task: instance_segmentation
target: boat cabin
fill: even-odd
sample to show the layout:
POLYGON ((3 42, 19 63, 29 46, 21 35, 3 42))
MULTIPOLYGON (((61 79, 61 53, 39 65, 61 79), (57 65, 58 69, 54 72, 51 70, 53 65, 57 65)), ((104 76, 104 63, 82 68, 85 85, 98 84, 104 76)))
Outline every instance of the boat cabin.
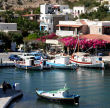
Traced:
POLYGON ((55 57, 54 63, 59 64, 66 64, 66 65, 70 63, 69 61, 71 61, 69 59, 71 58, 68 56, 58 56, 60 55, 56 56, 55 57))

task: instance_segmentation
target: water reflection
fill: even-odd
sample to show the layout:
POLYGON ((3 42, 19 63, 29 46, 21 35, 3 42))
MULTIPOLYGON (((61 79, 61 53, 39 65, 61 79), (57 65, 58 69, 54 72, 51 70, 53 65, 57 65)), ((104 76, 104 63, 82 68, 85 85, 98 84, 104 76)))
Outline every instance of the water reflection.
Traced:
POLYGON ((76 106, 72 105, 62 104, 58 103, 54 103, 42 100, 39 100, 37 96, 36 97, 35 89, 37 88, 42 89, 48 91, 52 90, 56 90, 64 87, 65 83, 67 84, 67 88, 68 87, 72 90, 70 91, 78 94, 81 96, 80 101, 78 108, 96 108, 94 107, 100 108, 100 106, 102 106, 101 108, 105 108, 104 105, 108 107, 109 108, 110 106, 110 102, 109 98, 110 94, 110 74, 109 69, 107 70, 89 69, 84 68, 80 68, 76 71, 66 70, 54 70, 36 71, 32 71, 18 70, 20 69, 15 70, 14 68, 7 68, 5 69, 1 69, 0 76, 0 82, 1 82, 5 79, 10 82, 16 82, 20 83, 22 89, 24 94, 23 98, 19 101, 10 106, 10 108, 28 108, 26 107, 33 108, 76 108, 76 106))

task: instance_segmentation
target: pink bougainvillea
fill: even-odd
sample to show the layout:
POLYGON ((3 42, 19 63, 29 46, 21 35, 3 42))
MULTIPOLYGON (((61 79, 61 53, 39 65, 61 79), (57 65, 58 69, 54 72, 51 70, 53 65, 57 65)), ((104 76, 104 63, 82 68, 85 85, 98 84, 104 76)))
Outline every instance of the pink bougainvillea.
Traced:
MULTIPOLYGON (((97 47, 98 48, 104 47, 105 46, 107 42, 103 40, 99 40, 93 39, 89 40, 91 39, 85 39, 87 38, 83 39, 79 39, 79 45, 80 49, 84 49, 92 47, 95 48, 97 47)), ((78 42, 78 39, 71 36, 69 37, 65 37, 58 40, 63 43, 65 46, 70 47, 75 47, 78 42)))
POLYGON ((53 32, 52 34, 45 36, 43 36, 35 40, 45 42, 47 38, 48 39, 55 39, 59 37, 55 34, 53 32))

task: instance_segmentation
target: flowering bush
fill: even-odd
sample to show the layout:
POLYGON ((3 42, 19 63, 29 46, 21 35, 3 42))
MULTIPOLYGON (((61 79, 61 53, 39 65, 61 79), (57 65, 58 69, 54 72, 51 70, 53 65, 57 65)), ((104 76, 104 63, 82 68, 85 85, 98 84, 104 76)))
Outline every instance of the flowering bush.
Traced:
MULTIPOLYGON (((99 48, 105 47, 105 46, 107 42, 103 40, 99 40, 93 39, 92 40, 88 39, 84 38, 86 39, 79 39, 79 45, 80 49, 86 49, 91 47, 96 48, 96 47, 99 48)), ((69 37, 65 37, 60 39, 59 41, 63 43, 65 46, 70 47, 74 47, 74 49, 77 43, 78 43, 78 39, 71 36, 69 37)))
POLYGON ((55 39, 59 37, 55 34, 53 32, 52 34, 45 36, 43 36, 35 40, 45 42, 47 38, 48 39, 55 39))

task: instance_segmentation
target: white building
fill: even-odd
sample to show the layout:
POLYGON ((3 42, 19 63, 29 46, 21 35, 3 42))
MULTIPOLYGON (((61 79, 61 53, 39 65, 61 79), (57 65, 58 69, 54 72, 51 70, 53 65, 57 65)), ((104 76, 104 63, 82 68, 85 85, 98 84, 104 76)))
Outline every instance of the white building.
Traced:
POLYGON ((44 4, 40 5, 40 13, 43 14, 57 14, 58 12, 62 13, 63 11, 63 9, 69 9, 69 6, 67 5, 59 5, 47 4, 44 4))
POLYGON ((51 13, 53 9, 52 8, 52 4, 43 4, 41 5, 40 6, 40 13, 43 14, 47 14, 51 13))
POLYGON ((90 34, 101 34, 99 35, 105 34, 110 35, 110 21, 95 21, 85 20, 85 21, 87 24, 89 28, 90 32, 90 34))
POLYGON ((101 1, 101 4, 106 3, 110 5, 110 0, 98 0, 101 1))
POLYGON ((63 9, 63 13, 66 14, 73 14, 73 10, 71 9, 63 9))
POLYGON ((48 31, 50 33, 54 32, 53 31, 53 15, 51 14, 40 14, 40 32, 41 30, 48 31))
POLYGON ((5 32, 13 31, 17 31, 17 23, 0 23, 0 31, 5 32))
POLYGON ((59 21, 59 22, 58 26, 57 24, 58 30, 56 30, 56 35, 63 37, 66 36, 75 36, 79 35, 80 28, 82 25, 82 23, 78 21, 59 21))
MULTIPOLYGON (((58 22, 57 18, 58 19, 60 20, 59 16, 60 18, 62 14, 62 16, 67 15, 61 12, 63 12, 63 9, 67 9, 70 7, 67 5, 58 5, 46 4, 42 4, 44 5, 40 5, 40 13, 41 11, 40 18, 40 32, 41 30, 46 31, 50 33, 52 33, 54 30, 54 26, 56 26, 55 23, 56 25, 55 21, 55 19, 57 23, 58 22)), ((64 20, 67 20, 68 19, 66 16, 64 20)))
POLYGON ((74 18, 76 17, 80 17, 78 16, 81 15, 81 14, 86 12, 86 10, 84 6, 76 6, 74 7, 73 8, 74 18))

